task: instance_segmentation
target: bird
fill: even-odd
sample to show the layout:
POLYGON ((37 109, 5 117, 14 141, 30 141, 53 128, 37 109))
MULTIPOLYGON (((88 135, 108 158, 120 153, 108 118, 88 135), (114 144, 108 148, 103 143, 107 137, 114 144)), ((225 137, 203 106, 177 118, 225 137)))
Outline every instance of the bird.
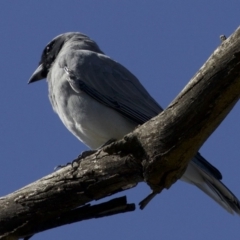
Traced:
MULTIPOLYGON (((147 91, 137 78, 128 69, 105 54, 99 47, 96 42, 83 33, 77 32, 68 32, 59 35, 47 44, 42 53, 40 61, 38 66, 31 76, 28 83, 32 83, 43 79, 47 80, 48 86, 49 98, 54 111, 56 112, 66 128, 84 144, 93 150, 99 149, 110 141, 119 140, 132 131, 138 126, 146 122, 164 110, 153 98, 147 91)), ((232 214, 236 213, 240 216, 240 202, 236 196, 221 182, 222 176, 219 170, 211 164, 198 152, 189 163, 183 175, 180 180, 193 185, 201 190, 227 211, 232 214)))

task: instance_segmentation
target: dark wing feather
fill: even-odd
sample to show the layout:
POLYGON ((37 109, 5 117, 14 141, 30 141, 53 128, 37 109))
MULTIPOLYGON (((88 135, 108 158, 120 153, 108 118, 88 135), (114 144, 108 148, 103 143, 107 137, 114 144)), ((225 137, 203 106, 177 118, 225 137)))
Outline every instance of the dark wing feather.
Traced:
POLYGON ((98 101, 109 107, 114 109, 138 124, 142 124, 158 114, 163 110, 155 100, 150 95, 141 84, 138 79, 125 68, 105 55, 85 50, 77 50, 65 56, 64 65, 69 71, 69 75, 68 80, 72 87, 76 92, 83 91, 98 101))

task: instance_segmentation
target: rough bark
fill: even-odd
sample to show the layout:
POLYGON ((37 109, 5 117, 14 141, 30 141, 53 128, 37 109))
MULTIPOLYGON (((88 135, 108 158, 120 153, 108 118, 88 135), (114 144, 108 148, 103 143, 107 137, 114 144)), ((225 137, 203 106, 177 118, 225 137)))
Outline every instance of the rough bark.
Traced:
MULTIPOLYGON (((223 41, 174 101, 163 112, 120 140, 109 145, 80 161, 59 170, 27 186, 0 199, 0 239, 18 239, 52 227, 52 222, 62 218, 63 224, 71 222, 64 218, 78 207, 91 201, 99 199, 134 186, 139 182, 146 181, 155 192, 159 192, 164 188, 168 188, 181 177, 188 163, 197 151, 227 115, 240 97, 240 27, 227 40, 223 41)), ((124 204, 123 211, 133 210, 132 205, 124 204)))

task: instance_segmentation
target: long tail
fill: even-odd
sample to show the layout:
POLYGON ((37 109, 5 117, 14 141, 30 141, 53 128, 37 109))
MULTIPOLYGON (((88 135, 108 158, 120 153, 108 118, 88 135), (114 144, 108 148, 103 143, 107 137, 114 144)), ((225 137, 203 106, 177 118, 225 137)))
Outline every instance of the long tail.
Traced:
POLYGON ((222 177, 221 173, 206 160, 198 153, 194 158, 189 164, 184 174, 181 179, 182 180, 188 183, 195 185, 209 196, 230 213, 232 214, 236 213, 240 215, 240 202, 236 196, 220 181, 222 177))

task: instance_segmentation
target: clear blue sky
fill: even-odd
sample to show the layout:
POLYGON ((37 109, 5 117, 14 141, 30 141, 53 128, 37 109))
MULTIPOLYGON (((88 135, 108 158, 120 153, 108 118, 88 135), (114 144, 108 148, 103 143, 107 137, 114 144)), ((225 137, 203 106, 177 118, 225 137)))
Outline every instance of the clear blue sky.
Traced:
MULTIPOLYGON (((187 1, 100 0, 64 1, 8 1, 0 2, 0 47, 1 87, 0 104, 2 113, 0 119, 0 195, 3 196, 52 172, 55 166, 71 160, 87 148, 67 131, 51 108, 48 100, 47 85, 44 80, 27 86, 28 79, 37 66, 43 49, 48 42, 58 34, 70 31, 80 31, 88 35, 97 42, 102 50, 108 55, 125 66, 138 77, 151 94, 164 108, 170 103, 207 59, 220 43, 219 36, 224 33, 228 37, 240 24, 240 1, 203 0, 199 1, 187 1)), ((88 240, 97 239, 101 240, 112 239, 116 240, 129 239, 143 240, 147 239, 182 240, 180 239, 213 240, 238 239, 240 234, 240 217, 230 215, 207 196, 194 187, 178 181, 170 190, 165 190, 151 202, 144 211, 137 210, 131 213, 73 224, 38 234, 32 239, 81 239, 88 240)), ((222 172, 224 182, 240 199, 240 155, 239 148, 240 126, 240 109, 238 104, 199 151, 222 172)), ((144 184, 140 184, 136 188, 118 195, 127 194, 129 202, 139 203, 151 190, 144 184)))

